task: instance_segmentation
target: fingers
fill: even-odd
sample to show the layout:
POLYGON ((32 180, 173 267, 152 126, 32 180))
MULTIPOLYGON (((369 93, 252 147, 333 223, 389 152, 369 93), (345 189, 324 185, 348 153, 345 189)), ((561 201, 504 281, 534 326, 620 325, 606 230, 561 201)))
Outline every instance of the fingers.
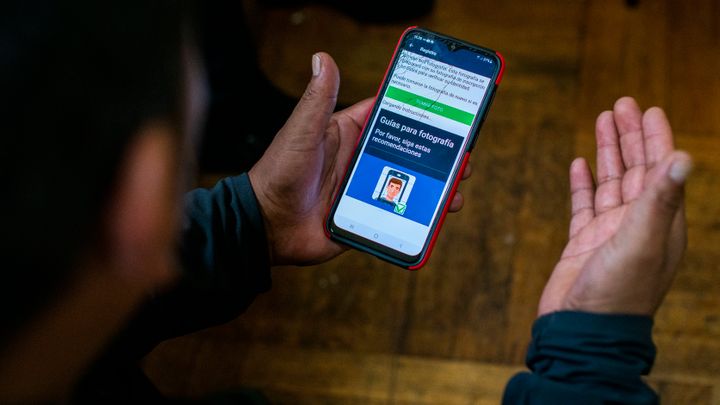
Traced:
POLYGON ((340 129, 340 135, 342 138, 341 153, 346 153, 347 157, 341 155, 342 163, 349 159, 349 155, 352 151, 360 135, 362 129, 366 122, 372 107, 374 98, 368 98, 353 105, 334 114, 333 119, 337 124, 340 129))
POLYGON ((648 171, 653 168, 669 154, 673 151, 674 147, 671 127, 663 110, 657 107, 652 107, 646 111, 642 118, 645 148, 645 158, 648 171))
POLYGON ((312 56, 312 65, 313 75, 303 95, 283 129, 291 129, 297 138, 292 141, 295 148, 312 148, 320 142, 325 133, 326 127, 335 107, 339 85, 339 73, 336 64, 328 54, 320 52, 312 56))
POLYGON ((467 179, 471 176, 472 172, 472 167, 470 158, 468 158, 468 160, 466 164, 463 172, 461 178, 462 180, 466 180, 467 179))
POLYGON ((590 169, 584 158, 577 158, 571 163, 570 172, 571 204, 572 213, 571 217, 569 233, 571 239, 595 217, 594 200, 595 189, 590 169))
POLYGON ((624 165, 622 160, 618 136, 612 112, 606 111, 598 116, 596 123, 597 165, 597 172, 598 186, 595 195, 594 205, 596 214, 600 214, 604 212, 622 205, 622 194, 621 183, 624 172, 624 165))
MULTIPOLYGON (((453 198, 448 209, 449 212, 458 212, 463 208, 464 204, 464 198, 460 191, 457 191, 453 197, 453 198)), ((462 174, 461 175, 461 180, 463 181, 469 178, 472 172, 472 167, 469 159, 465 166, 462 174)))
POLYGON ((329 130, 337 130, 339 142, 339 147, 336 159, 336 176, 339 179, 345 171, 352 155, 367 117, 372 107, 373 99, 369 98, 355 104, 341 111, 336 112, 333 117, 329 130))
POLYGON ((618 133, 620 140, 620 146, 624 163, 626 170, 638 165, 644 164, 645 160, 643 140, 642 112, 634 99, 630 97, 624 97, 617 100, 614 106, 613 113, 613 117, 618 133))
POLYGON ((620 143, 620 149, 625 171, 621 182, 622 200, 626 203, 630 202, 639 196, 643 188, 645 173, 645 157, 642 120, 643 115, 642 112, 634 99, 630 97, 622 97, 615 103, 613 111, 613 117, 618 134, 620 143))
POLYGON ((457 212, 461 210, 464 204, 464 199, 463 195, 459 192, 456 192, 452 200, 448 209, 449 212, 457 212))
POLYGON ((354 125, 358 127, 358 131, 361 130, 364 125, 371 110, 374 98, 368 98, 338 112, 335 114, 339 117, 343 117, 349 119, 354 125))
MULTIPOLYGON (((692 168, 692 160, 686 152, 677 151, 672 153, 657 166, 661 173, 656 180, 646 186, 645 190, 629 213, 628 223, 629 231, 625 234, 629 242, 640 243, 650 249, 654 246, 653 242, 659 238, 667 238, 670 233, 671 227, 680 213, 683 203, 685 182, 692 168)), ((665 249, 664 245, 657 248, 665 249)))

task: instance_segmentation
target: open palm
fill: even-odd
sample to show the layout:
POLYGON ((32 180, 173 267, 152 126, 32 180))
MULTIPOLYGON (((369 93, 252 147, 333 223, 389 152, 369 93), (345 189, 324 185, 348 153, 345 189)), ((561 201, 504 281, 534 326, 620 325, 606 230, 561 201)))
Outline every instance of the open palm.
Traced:
POLYGON ((686 153, 674 151, 672 132, 663 111, 655 106, 643 114, 633 98, 625 97, 616 102, 613 111, 606 111, 599 115, 596 125, 597 153, 597 186, 586 161, 580 157, 571 164, 570 173, 572 215, 568 243, 545 288, 539 306, 539 315, 561 310, 578 310, 602 313, 619 313, 653 315, 670 285, 686 245, 686 228, 683 205, 683 185, 691 167, 690 157, 686 153))

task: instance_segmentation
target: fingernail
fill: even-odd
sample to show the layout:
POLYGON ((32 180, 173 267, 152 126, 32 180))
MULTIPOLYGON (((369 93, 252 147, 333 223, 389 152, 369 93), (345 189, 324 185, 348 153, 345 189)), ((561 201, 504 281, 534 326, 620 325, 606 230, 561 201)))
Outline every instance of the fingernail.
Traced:
POLYGON ((684 183, 692 169, 692 165, 690 161, 683 159, 682 160, 678 160, 672 163, 669 172, 669 177, 675 182, 680 184, 684 183))
POLYGON ((320 74, 321 70, 321 59, 318 54, 314 54, 312 57, 312 68, 313 76, 317 76, 320 74))

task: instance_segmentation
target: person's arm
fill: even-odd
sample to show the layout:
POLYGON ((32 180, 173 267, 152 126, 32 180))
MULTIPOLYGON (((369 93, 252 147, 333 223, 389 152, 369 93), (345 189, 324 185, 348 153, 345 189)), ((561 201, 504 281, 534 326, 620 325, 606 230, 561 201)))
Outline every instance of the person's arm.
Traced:
POLYGON ((674 150, 671 130, 662 109, 652 108, 643 113, 632 98, 622 98, 615 103, 614 110, 601 113, 597 121, 597 186, 585 159, 575 159, 570 169, 572 215, 568 243, 543 292, 527 356, 527 364, 531 372, 515 375, 506 388, 503 404, 604 403, 655 404, 659 398, 640 377, 649 373, 655 357, 655 349, 652 340, 652 318, 670 286, 686 245, 686 227, 683 202, 685 181, 691 169, 691 158, 685 153, 674 150))
MULTIPOLYGON (((150 297, 89 373, 81 389, 111 398, 118 393, 145 392, 152 391, 152 386, 137 368, 137 361, 162 340, 229 321, 241 314, 258 294, 270 288, 270 266, 287 264, 296 265, 325 262, 347 249, 326 238, 324 231, 324 219, 333 194, 342 178, 372 104, 370 98, 333 114, 339 84, 339 71, 329 54, 319 53, 312 58, 312 78, 302 98, 284 127, 279 131, 269 148, 248 174, 223 180, 211 190, 196 190, 187 194, 181 242, 182 276, 172 288, 150 297)), ((462 194, 457 192, 450 206, 450 212, 460 211, 463 204, 462 194)), ((463 180, 471 174, 469 164, 463 175, 463 180)))
MULTIPOLYGON (((285 126, 277 135, 271 146, 248 174, 223 179, 210 190, 200 189, 189 192, 185 197, 180 247, 180 277, 175 285, 148 298, 126 329, 116 340, 127 359, 142 356, 163 340, 229 321, 240 315, 258 294, 270 288, 270 267, 274 265, 325 262, 345 249, 325 238, 323 220, 331 195, 343 173, 370 106, 369 99, 333 115, 339 79, 336 65, 328 55, 319 54, 314 57, 315 72, 306 92, 285 126)), ((463 205, 461 197, 455 204, 455 211, 463 205)))
POLYGON ((149 297, 117 339, 109 353, 128 359, 142 357, 161 341, 227 322, 239 316, 252 302, 258 294, 268 290, 271 286, 269 254, 262 217, 247 174, 222 179, 211 189, 196 189, 186 194, 180 235, 179 266, 180 276, 174 285, 149 297))
POLYGON ((503 404, 555 404, 570 403, 597 404, 612 403, 635 404, 654 404, 658 402, 656 393, 646 385, 640 377, 649 373, 655 357, 655 348, 651 338, 652 318, 646 316, 595 314, 585 312, 563 311, 545 315, 536 320, 532 332, 532 342, 528 350, 526 362, 531 372, 518 373, 507 384, 503 404))
POLYGON ((241 314, 258 294, 269 289, 271 285, 269 259, 263 221, 247 174, 222 180, 210 190, 200 189, 192 191, 185 196, 184 213, 180 245, 181 273, 178 281, 167 290, 150 297, 136 313, 133 318, 86 374, 75 390, 74 397, 77 402, 98 403, 115 403, 160 402, 162 397, 138 366, 138 360, 149 352, 161 341, 232 320, 241 314))
POLYGON ((153 318, 160 337, 177 336, 227 322, 235 318, 247 308, 257 295, 270 289, 271 285, 269 256, 262 216, 247 174, 222 179, 211 189, 195 189, 185 196, 180 248, 181 281, 167 293, 151 301, 146 311, 160 311, 153 318))

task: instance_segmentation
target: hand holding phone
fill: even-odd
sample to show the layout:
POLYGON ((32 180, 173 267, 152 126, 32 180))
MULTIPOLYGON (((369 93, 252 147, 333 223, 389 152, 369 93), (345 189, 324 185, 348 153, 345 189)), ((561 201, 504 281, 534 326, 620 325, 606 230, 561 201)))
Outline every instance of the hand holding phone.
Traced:
POLYGON ((401 37, 362 133, 357 149, 328 215, 326 229, 330 238, 375 255, 385 260, 409 269, 419 269, 427 260, 450 203, 501 78, 504 67, 503 59, 497 52, 417 27, 410 27, 401 37))

